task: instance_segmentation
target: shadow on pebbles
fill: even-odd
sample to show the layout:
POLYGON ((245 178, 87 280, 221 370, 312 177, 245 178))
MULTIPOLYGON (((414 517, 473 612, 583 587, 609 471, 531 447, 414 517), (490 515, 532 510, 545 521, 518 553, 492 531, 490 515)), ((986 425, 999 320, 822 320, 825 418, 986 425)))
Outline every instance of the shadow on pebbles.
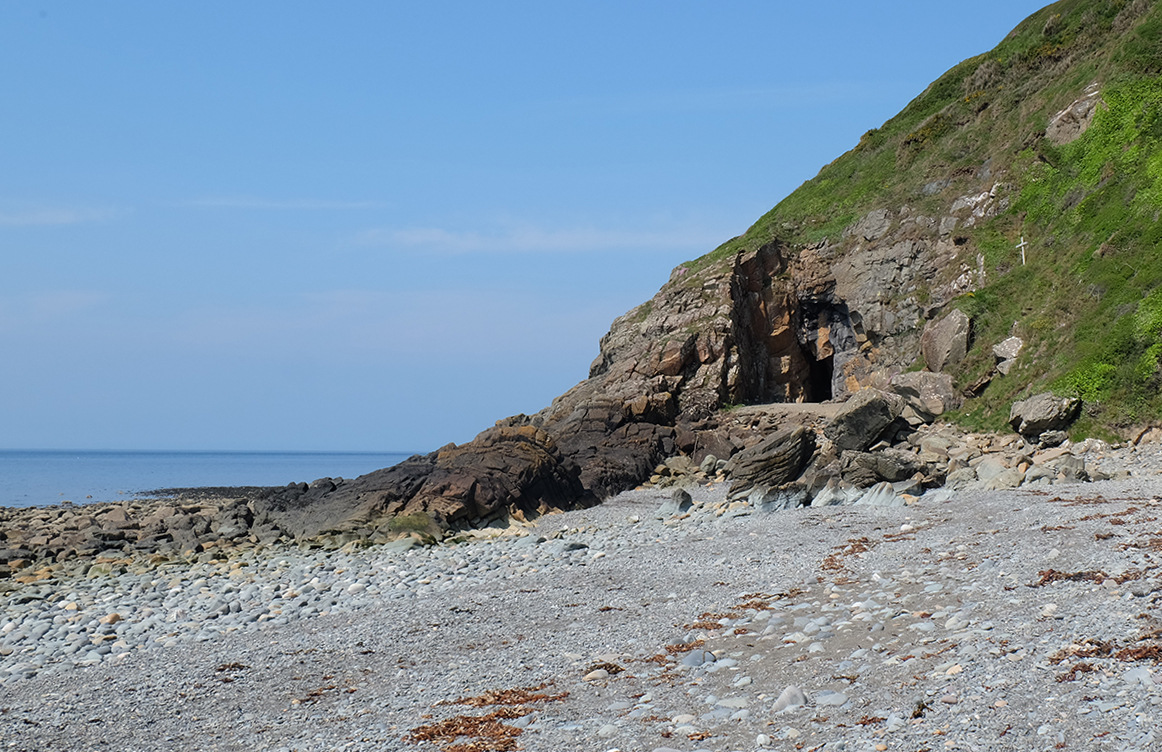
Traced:
POLYGON ((9 594, 1 629, 0 747, 17 750, 197 749, 208 750, 585 750, 827 750, 1156 749, 1162 742, 1162 620, 1158 611, 1162 502, 1152 486, 1140 481, 1054 487, 1052 492, 965 493, 900 508, 838 507, 764 513, 725 503, 722 487, 692 489, 693 509, 658 520, 665 493, 632 491, 593 509, 552 516, 488 539, 405 552, 275 552, 241 565, 198 564, 134 574, 43 583, 9 594))

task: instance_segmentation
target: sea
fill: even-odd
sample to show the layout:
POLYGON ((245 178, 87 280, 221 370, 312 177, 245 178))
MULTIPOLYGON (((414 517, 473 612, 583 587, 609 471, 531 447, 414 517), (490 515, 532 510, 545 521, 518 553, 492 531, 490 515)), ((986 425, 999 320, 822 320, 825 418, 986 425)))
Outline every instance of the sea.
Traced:
POLYGON ((415 453, 408 452, 290 452, 268 451, 126 451, 0 450, 0 506, 15 507, 44 506, 69 501, 76 504, 133 499, 155 489, 215 486, 282 486, 292 482, 309 482, 323 477, 352 478, 396 464, 415 453))

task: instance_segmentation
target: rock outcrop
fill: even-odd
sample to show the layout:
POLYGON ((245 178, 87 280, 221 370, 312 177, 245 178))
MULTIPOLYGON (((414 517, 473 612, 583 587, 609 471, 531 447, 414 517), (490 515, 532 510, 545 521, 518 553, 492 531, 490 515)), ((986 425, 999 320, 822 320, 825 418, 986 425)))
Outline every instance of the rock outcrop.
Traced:
POLYGON ((756 445, 740 452, 728 462, 725 469, 733 481, 731 489, 732 493, 757 487, 771 488, 785 484, 799 477, 812 457, 815 447, 814 434, 800 426, 778 430, 756 445))
POLYGON ((940 320, 931 322, 926 326, 922 334, 920 344, 922 353, 928 369, 933 372, 942 372, 947 366, 957 364, 964 358, 969 348, 971 333, 971 322, 967 315, 958 310, 954 310, 940 320))
POLYGON ((888 389, 904 399, 906 405, 902 414, 905 418, 916 419, 923 423, 930 423, 947 412, 959 408, 962 403, 961 397, 954 389, 951 376, 947 374, 920 371, 900 374, 892 378, 888 389))
POLYGON ((842 410, 824 431, 825 436, 830 439, 839 450, 863 450, 875 443, 880 436, 901 414, 904 408, 904 400, 899 396, 870 388, 861 391, 845 403, 842 410))
POLYGON ((1101 102, 1099 86, 1095 83, 1088 86, 1084 96, 1076 100, 1063 110, 1054 115, 1046 128, 1045 138, 1055 145, 1060 146, 1070 143, 1080 137, 1088 128, 1092 122, 1095 113, 1101 102))
POLYGON ((996 362, 996 370, 1003 375, 1008 375, 1020 354, 1024 346, 1023 340, 1015 336, 1006 339, 994 346, 992 351, 996 362))
POLYGON ((398 520, 411 517, 421 529, 428 530, 427 519, 444 528, 499 514, 521 517, 576 507, 595 501, 581 483, 579 467, 564 458, 548 433, 529 425, 512 425, 512 420, 487 430, 463 446, 449 445, 427 456, 415 456, 402 463, 337 485, 328 479, 258 494, 254 501, 255 523, 297 538, 311 538, 327 533, 351 533, 366 534, 404 529, 398 520))
POLYGON ((1037 441, 1042 434, 1051 431, 1059 431, 1067 428, 1080 415, 1081 401, 1076 398, 1060 398, 1050 393, 1041 393, 1026 400, 1017 402, 1012 405, 1009 422, 1013 429, 1030 441, 1037 441))

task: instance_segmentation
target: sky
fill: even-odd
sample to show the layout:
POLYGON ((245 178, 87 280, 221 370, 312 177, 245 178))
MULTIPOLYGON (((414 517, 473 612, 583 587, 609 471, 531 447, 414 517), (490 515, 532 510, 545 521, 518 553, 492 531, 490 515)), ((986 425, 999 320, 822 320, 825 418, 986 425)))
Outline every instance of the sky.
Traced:
POLYGON ((1043 3, 1011 0, 964 2, 504 2, 61 2, 4 0, 0 16, 0 449, 424 451, 470 439, 502 416, 537 412, 584 377, 612 320, 653 295, 675 267, 736 236, 818 170, 896 113, 948 68, 993 46, 1043 3))

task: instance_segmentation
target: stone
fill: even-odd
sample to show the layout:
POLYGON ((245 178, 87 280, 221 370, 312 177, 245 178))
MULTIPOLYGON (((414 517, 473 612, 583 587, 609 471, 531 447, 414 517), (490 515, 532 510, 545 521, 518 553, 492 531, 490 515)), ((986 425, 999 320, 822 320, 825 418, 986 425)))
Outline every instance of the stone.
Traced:
POLYGON ((705 474, 710 475, 715 472, 717 468, 718 458, 712 454, 708 454, 699 465, 699 471, 705 474))
POLYGON ((928 468, 912 453, 896 449, 886 449, 881 451, 871 452, 846 451, 841 454, 839 471, 844 481, 858 488, 866 488, 881 482, 895 483, 911 479, 917 474, 925 474, 928 468))
POLYGON ((778 713, 790 708, 806 705, 806 698, 803 692, 797 686, 791 685, 786 687, 776 700, 772 708, 772 713, 778 713))
POLYGON ((1085 462, 1082 458, 1071 454, 1065 454, 1054 464, 1059 476, 1067 480, 1078 481, 1083 481, 1088 480, 1088 474, 1085 462))
POLYGON ((865 450, 875 442, 883 431, 888 428, 903 411, 904 401, 900 396, 871 388, 861 390, 846 402, 835 417, 824 429, 824 435, 832 441, 838 450, 865 450))
POLYGON ((408 536, 400 539, 383 544, 379 549, 384 552, 401 553, 421 545, 417 539, 408 536))
POLYGON ((964 467, 952 471, 948 473, 945 481, 945 488, 951 491, 964 490, 977 481, 976 469, 969 467, 964 467))
POLYGON ((1003 458, 995 454, 991 454, 983 457, 975 465, 977 479, 981 481, 988 481, 1005 472, 1008 468, 1003 458))
POLYGON ((693 506, 693 501, 691 496, 685 489, 674 489, 670 499, 664 502, 659 508, 655 514, 655 519, 665 519, 670 517, 688 512, 693 506))
POLYGON ((1068 428, 1080 413, 1082 405, 1081 400, 1073 397, 1060 398, 1050 393, 1042 393, 1023 401, 1015 402, 1010 411, 1009 423, 1012 428, 1028 440, 1034 441, 1046 431, 1061 430, 1068 428))
POLYGON ((715 662, 716 658, 712 652, 703 650, 695 650, 688 653, 679 663, 684 666, 696 667, 715 662))
POLYGON ((832 693, 821 694, 815 697, 815 705, 823 707, 827 706, 836 707, 841 706, 847 703, 848 698, 844 693, 838 692, 830 692, 832 693))
POLYGON ((716 706, 734 709, 739 709, 749 707, 749 702, 746 698, 738 697, 736 698, 727 698, 721 699, 716 702, 716 706))
POLYGON ((1052 469, 1042 465, 1036 465, 1026 470, 1024 481, 1026 485, 1032 484, 1043 480, 1050 483, 1057 477, 1057 473, 1052 469))
POLYGON ((688 475, 698 471, 698 466, 693 463, 689 457, 680 455, 668 458, 663 462, 662 466, 668 470, 673 475, 688 475))
POLYGON ((609 678, 610 675, 608 671, 604 669, 597 669, 588 673, 583 677, 583 681, 590 682, 603 680, 609 678))
POLYGON ((954 389, 951 375, 947 374, 922 371, 898 374, 891 379, 889 387, 892 392, 901 396, 917 415, 929 424, 944 413, 961 407, 962 400, 958 392, 954 389))
POLYGON ((846 236, 853 236, 868 241, 874 241, 883 237, 891 227, 892 219, 891 211, 884 209, 877 209, 870 212, 844 232, 846 236))
POLYGON ((799 426, 779 430, 756 445, 737 453, 728 463, 726 469, 732 480, 730 494, 734 496, 759 486, 770 488, 785 484, 797 478, 806 467, 815 448, 814 433, 799 426))
POLYGON ((1055 145, 1060 146, 1070 143, 1080 137, 1088 128, 1092 121, 1098 106, 1101 102, 1100 91, 1097 84, 1091 84, 1086 90, 1085 95, 1074 101, 1067 107, 1053 116, 1045 130, 1045 138, 1055 145))
POLYGON ((1013 336, 994 346, 992 351, 997 363, 997 370, 1003 375, 1007 375, 1012 367, 1023 348, 1023 341, 1019 337, 1013 336))
POLYGON ((769 489, 761 487, 753 489, 747 498, 750 505, 762 512, 771 512, 797 508, 806 505, 811 500, 805 488, 794 484, 789 484, 775 489, 769 489))
POLYGON ((954 310, 938 321, 931 321, 925 327, 921 336, 920 347, 927 368, 933 372, 941 372, 945 367, 959 363, 966 355, 970 344, 972 327, 969 317, 961 311, 954 310))
POLYGON ((896 493, 891 483, 882 482, 869 489, 854 503, 857 505, 878 506, 885 507, 896 507, 905 506, 905 500, 896 493))
POLYGON ((862 495, 859 489, 841 480, 832 478, 815 496, 810 505, 812 507, 838 506, 852 503, 862 495))
POLYGON ((1138 667, 1125 672, 1122 676, 1123 681, 1131 685, 1139 685, 1146 688, 1153 688, 1155 683, 1153 676, 1149 669, 1145 667, 1138 667))
POLYGON ((999 361, 1016 359, 1023 348, 1023 340, 1017 336, 1012 336, 995 345, 992 350, 994 357, 999 361))
POLYGON ((1018 468, 1009 468, 987 480, 982 481, 982 490, 991 491, 1010 489, 1016 488, 1022 485, 1025 480, 1025 473, 1018 468))

